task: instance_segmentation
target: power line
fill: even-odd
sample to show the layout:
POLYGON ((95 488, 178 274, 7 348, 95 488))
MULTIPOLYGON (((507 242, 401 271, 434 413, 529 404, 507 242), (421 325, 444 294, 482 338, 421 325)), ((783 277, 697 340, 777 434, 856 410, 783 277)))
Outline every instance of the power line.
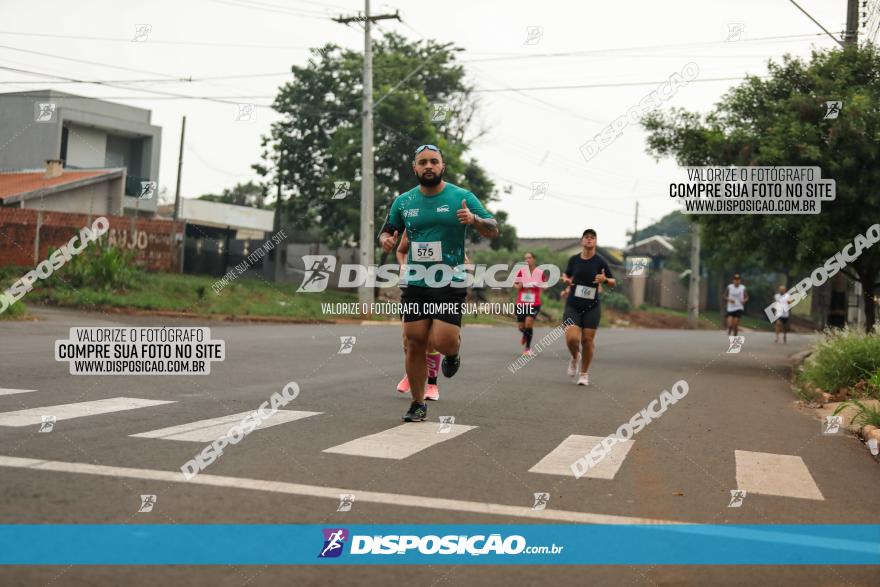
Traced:
POLYGON ((38 51, 14 47, 6 45, 0 45, 0 49, 4 49, 24 53, 79 63, 137 73, 161 76, 175 79, 181 77, 162 73, 146 70, 121 66, 64 56, 38 51))
POLYGON ((291 16, 324 20, 330 17, 325 14, 320 14, 316 12, 301 12, 290 10, 285 7, 280 7, 276 5, 269 5, 265 3, 253 2, 247 2, 244 0, 208 0, 214 3, 263 12, 269 12, 291 16))
MULTIPOLYGON (((120 83, 124 84, 137 83, 196 83, 216 80, 239 79, 266 77, 276 77, 288 75, 292 75, 292 72, 287 72, 217 76, 195 77, 191 76, 182 78, 140 79, 102 80, 92 80, 60 81, 56 83, 69 83, 73 84, 86 83, 96 83, 100 84, 107 83, 120 83)), ((45 82, 31 81, 0 81, 0 84, 11 84, 15 85, 28 84, 40 84, 45 82)), ((3 69, 15 70, 15 68, 1 67, 3 69)), ((33 73, 26 70, 16 70, 21 72, 33 73)))
MULTIPOLYGON (((164 73, 121 66, 100 62, 80 59, 33 50, 25 49, 4 45, 0 45, 0 49, 5 49, 13 51, 42 56, 61 60, 87 64, 95 66, 137 73, 161 76, 172 80, 181 79, 181 76, 176 76, 164 73)), ((234 89, 239 89, 232 86, 226 86, 219 84, 213 84, 209 82, 204 82, 215 87, 228 87, 234 89)), ((127 88, 123 86, 121 89, 131 89, 137 91, 145 91, 145 90, 134 88, 127 88)), ((66 77, 67 80, 78 81, 74 78, 66 77)), ((116 87, 112 83, 101 84, 116 87)), ((83 82, 87 84, 92 82, 83 82)))
MULTIPOLYGON (((605 88, 653 85, 657 85, 670 82, 668 79, 657 81, 625 82, 611 83, 589 84, 557 86, 539 86, 515 88, 496 88, 474 89, 473 92, 488 93, 514 91, 518 92, 525 91, 561 90, 576 89, 605 88)), ((691 80, 687 83, 706 82, 729 81, 743 80, 747 78, 741 76, 735 76, 731 77, 707 78, 699 78, 691 80)), ((755 77, 769 77, 767 76, 752 76, 755 77)))
MULTIPOLYGON (((86 82, 82 83, 92 83, 108 87, 113 87, 117 89, 124 89, 132 91, 157 94, 167 98, 200 100, 235 105, 240 103, 229 101, 229 98, 204 96, 195 96, 142 88, 130 87, 122 86, 110 83, 86 82)), ((70 77, 44 73, 34 72, 27 72, 23 70, 15 70, 32 75, 37 75, 45 77, 69 81, 80 81, 70 77)), ((82 97, 82 99, 94 99, 98 100, 117 99, 136 99, 139 97, 115 97, 117 98, 104 97, 94 98, 82 97)), ((260 104, 253 105, 265 108, 271 108, 271 106, 260 104)), ((15 68, 2 67, 2 69, 13 69, 15 68)))
MULTIPOLYGON (((731 44, 724 41, 708 41, 692 43, 657 45, 602 49, 583 51, 576 51, 536 54, 519 54, 489 58, 463 60, 464 63, 473 62, 482 62, 527 59, 559 57, 573 57, 599 55, 604 55, 611 53, 644 50, 656 50, 678 48, 694 48, 719 45, 730 46, 731 44)), ((821 33, 791 35, 743 39, 737 42, 737 45, 744 45, 750 43, 788 39, 792 40, 823 37, 821 33)))
MULTIPOLYGON (((513 91, 525 98, 548 108, 562 112, 568 116, 572 116, 591 123, 603 125, 607 123, 593 119, 572 111, 566 108, 536 97, 525 94, 522 89, 515 89, 502 83, 502 91, 513 91)), ((484 70, 479 69, 482 75, 496 80, 496 84, 498 79, 486 74, 484 70)), ((482 92, 478 88, 474 88, 473 92, 482 92)), ((470 66, 476 68, 476 66, 470 66)))
MULTIPOLYGON (((163 40, 150 38, 148 41, 139 43, 141 45, 169 45, 192 46, 219 47, 240 48, 308 50, 312 48, 305 46, 291 45, 247 44, 224 42, 192 41, 177 41, 163 40)), ((8 35, 30 37, 51 38, 92 41, 132 43, 132 38, 117 37, 87 36, 13 31, 0 31, 0 35, 8 35)))
MULTIPOLYGON (((658 85, 670 81, 668 80, 652 81, 576 85, 564 86, 541 86, 537 87, 472 89, 476 93, 488 93, 538 91, 547 90, 565 90, 620 87, 658 85)), ((205 96, 177 95, 168 93, 176 98, 209 100, 248 99, 274 99, 276 95, 239 95, 205 96)), ((80 80, 61 76, 58 79, 64 79, 71 83, 78 83, 104 85, 137 91, 147 91, 149 90, 133 87, 123 87, 112 85, 129 82, 120 81, 80 80)), ((730 81, 743 80, 747 78, 740 76, 731 77, 694 79, 687 83, 730 81)), ((155 80, 158 81, 199 82, 199 78, 180 78, 178 79, 155 80)), ((0 66, 0 68, 35 75, 52 75, 0 66)), ((563 108, 547 102, 541 101, 545 105, 563 110, 563 108)), ((598 123, 600 122, 579 116, 578 117, 590 122, 598 123)), ((115 99, 128 99, 128 97, 122 96, 115 99)), ((769 76, 751 76, 754 77, 765 78, 769 76)), ((4 82, 15 84, 16 82, 4 82)), ((130 97, 135 100, 137 97, 130 97)))
POLYGON ((843 47, 844 43, 838 39, 831 33, 820 23, 794 0, 788 0, 812 21, 828 35, 832 39, 843 47))

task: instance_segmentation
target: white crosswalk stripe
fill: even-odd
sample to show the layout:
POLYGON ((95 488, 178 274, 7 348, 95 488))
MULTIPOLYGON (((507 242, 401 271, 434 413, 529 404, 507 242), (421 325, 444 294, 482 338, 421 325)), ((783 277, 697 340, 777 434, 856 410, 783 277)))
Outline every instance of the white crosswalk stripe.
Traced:
MULTIPOLYGON (((735 450, 736 488, 749 493, 825 501, 824 497, 802 458, 798 456, 739 450, 735 450)), ((323 450, 322 453, 400 460, 455 438, 478 426, 425 422, 414 424, 402 424, 380 432, 360 437, 323 450)), ((41 425, 44 416, 54 416, 55 421, 60 421, 170 404, 176 401, 123 397, 46 406, 0 413, 0 427, 21 427, 41 425)), ((217 440, 253 412, 247 411, 131 434, 129 437, 207 443, 217 440)), ((568 436, 527 471, 533 473, 573 477, 571 465, 588 453, 606 437, 573 434, 568 436)), ((634 444, 634 439, 615 443, 601 462, 584 472, 583 477, 610 480, 615 478, 634 444)), ((320 415, 325 412, 289 410, 278 410, 267 419, 259 420, 255 431, 320 415)), ((38 390, 0 388, 0 396, 31 393, 38 390)), ((448 448, 455 450, 455 443, 448 448)))
POLYGON ((737 489, 751 493, 819 500, 825 499, 815 482, 802 458, 798 456, 735 450, 737 489))
POLYGON ((0 388, 0 396, 10 395, 23 393, 27 393, 37 391, 32 389, 16 389, 0 388))
POLYGON ((173 403, 173 401, 120 397, 106 399, 33 408, 15 411, 0 413, 0 426, 21 427, 41 424, 43 416, 54 416, 56 421, 116 412, 173 403))
MULTIPOLYGON (((574 477, 571 467, 574 462, 588 454, 598 444, 606 437, 578 435, 570 435, 528 471, 530 472, 574 477)), ((585 472, 582 477, 602 479, 613 479, 621 466, 634 442, 632 439, 615 443, 603 460, 585 472)))
MULTIPOLYGON (((201 420, 180 425, 129 435, 134 437, 196 442, 211 442, 225 435, 231 427, 236 425, 253 412, 243 412, 225 416, 201 420)), ((321 414, 323 412, 296 411, 289 410, 278 410, 268 418, 264 420, 260 420, 254 430, 266 428, 302 419, 321 414)))
POLYGON ((340 445, 329 448, 322 452, 390 459, 403 459, 437 444, 447 441, 477 427, 457 424, 442 424, 438 422, 406 423, 375 434, 358 438, 340 445))

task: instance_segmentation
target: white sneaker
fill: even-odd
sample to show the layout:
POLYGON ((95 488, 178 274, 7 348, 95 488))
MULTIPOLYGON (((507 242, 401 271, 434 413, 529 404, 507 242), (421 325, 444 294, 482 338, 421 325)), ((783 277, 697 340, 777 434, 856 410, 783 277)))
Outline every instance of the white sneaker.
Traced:
POLYGON ((587 385, 589 385, 588 373, 584 373, 579 375, 579 377, 577 381, 577 385, 589 386, 587 385))
POLYGON ((580 354, 575 358, 570 360, 567 370, 567 375, 570 377, 574 377, 577 375, 579 362, 580 362, 580 354))

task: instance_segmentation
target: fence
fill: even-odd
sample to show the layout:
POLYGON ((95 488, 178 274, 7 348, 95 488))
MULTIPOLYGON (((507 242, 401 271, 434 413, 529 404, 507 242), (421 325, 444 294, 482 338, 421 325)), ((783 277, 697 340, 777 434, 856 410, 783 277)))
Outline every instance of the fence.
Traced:
MULTIPOLYGON (((84 227, 89 226, 98 215, 94 215, 27 209, 0 207, 0 266, 14 265, 23 266, 33 266, 48 257, 50 248, 57 248, 66 243, 84 227)), ((137 264, 151 270, 177 272, 180 261, 180 237, 183 226, 167 219, 144 218, 134 218, 110 215, 105 215, 111 225, 107 235, 109 244, 135 251, 137 264)))

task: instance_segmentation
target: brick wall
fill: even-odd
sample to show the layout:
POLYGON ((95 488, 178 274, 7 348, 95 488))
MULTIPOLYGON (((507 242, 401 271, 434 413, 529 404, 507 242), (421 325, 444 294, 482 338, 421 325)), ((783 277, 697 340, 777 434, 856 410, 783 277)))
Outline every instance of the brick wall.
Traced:
MULTIPOLYGON (((68 241, 84 227, 90 226, 98 215, 33 210, 7 207, 0 207, 0 266, 15 265, 32 266, 49 256, 49 248, 57 248, 68 241), (39 249, 35 258, 36 232, 38 220, 40 214, 39 249)), ((176 272, 179 267, 180 249, 172 233, 182 233, 182 224, 175 226, 172 221, 163 219, 143 218, 136 220, 121 216, 105 215, 111 225, 106 237, 110 244, 133 250, 137 253, 137 264, 148 269, 176 272)))

